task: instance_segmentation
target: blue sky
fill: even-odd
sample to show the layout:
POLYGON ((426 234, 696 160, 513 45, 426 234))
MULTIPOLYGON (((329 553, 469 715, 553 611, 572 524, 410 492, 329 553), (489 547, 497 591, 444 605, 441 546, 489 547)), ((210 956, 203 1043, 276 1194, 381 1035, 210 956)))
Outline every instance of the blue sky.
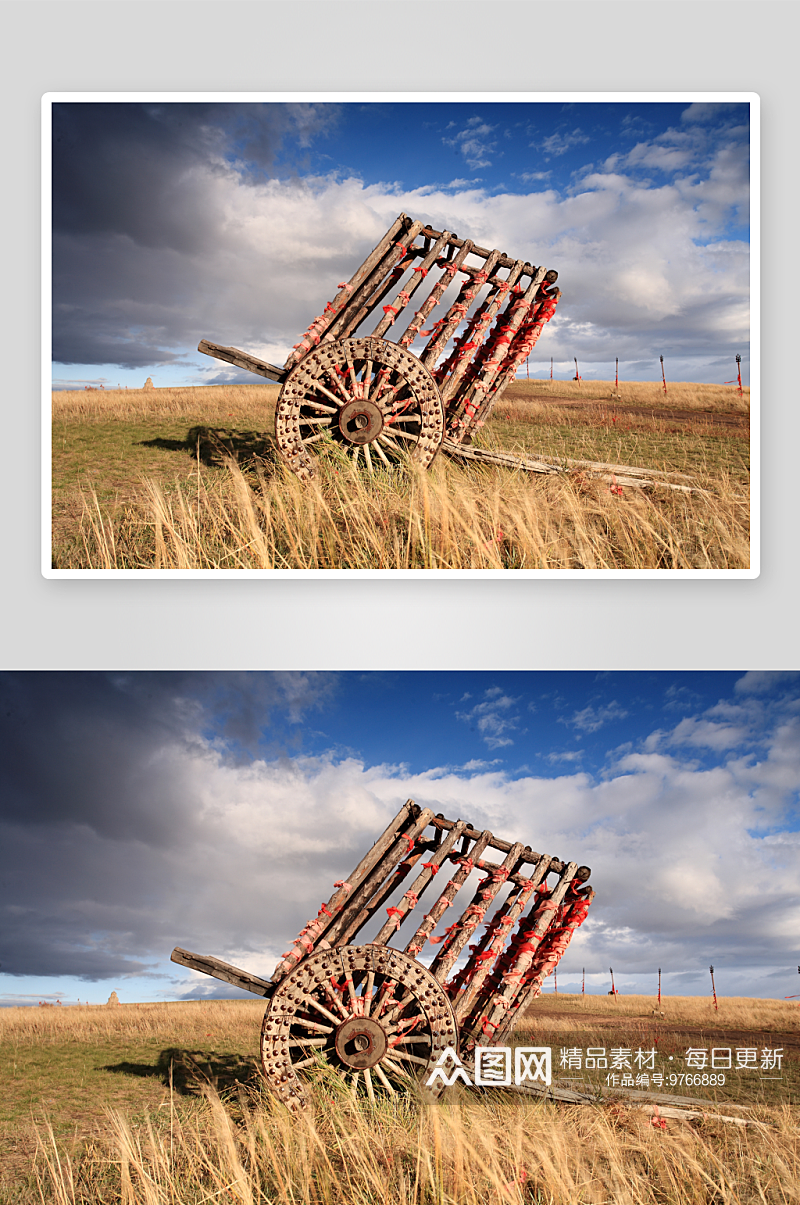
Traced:
POLYGON ((590 865, 597 898, 559 969, 559 990, 578 990, 584 966, 588 991, 606 992, 610 965, 621 991, 654 993, 659 965, 669 994, 707 994, 708 965, 714 962, 720 994, 782 997, 796 993, 800 945, 800 674, 748 672, 452 672, 371 673, 9 673, 0 675, 4 796, 0 816, 0 1004, 35 1003, 40 999, 105 1001, 113 989, 128 1002, 228 994, 233 990, 169 963, 169 952, 178 944, 269 976, 279 956, 338 879, 349 872, 406 798, 551 854, 590 865))
POLYGON ((744 380, 749 381, 749 105, 699 102, 508 102, 476 99, 434 102, 196 103, 55 103, 53 133, 53 386, 141 386, 149 374, 157 386, 254 379, 195 352, 200 337, 236 345, 281 365, 300 334, 372 248, 400 211, 559 271, 563 300, 530 365, 532 375, 548 375, 552 355, 558 377, 572 376, 575 356, 586 378, 609 379, 617 356, 624 379, 659 379, 662 353, 669 379, 725 382, 735 376, 735 354, 742 354, 744 380))

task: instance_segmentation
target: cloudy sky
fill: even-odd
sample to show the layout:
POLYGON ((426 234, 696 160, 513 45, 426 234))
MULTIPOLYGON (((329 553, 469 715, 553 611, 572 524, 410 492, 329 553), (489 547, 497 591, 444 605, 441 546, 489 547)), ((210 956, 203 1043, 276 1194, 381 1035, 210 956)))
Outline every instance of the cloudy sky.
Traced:
POLYGON ((58 389, 90 384, 141 386, 148 375, 160 386, 257 379, 196 352, 199 338, 236 345, 281 366, 297 339, 402 211, 490 247, 558 269, 563 296, 559 311, 540 341, 530 374, 549 375, 551 355, 560 378, 574 375, 573 356, 586 378, 612 379, 616 356, 626 379, 660 379, 659 355, 663 353, 668 379, 725 382, 735 377, 735 354, 742 354, 743 380, 749 382, 749 107, 746 103, 514 102, 476 100, 398 103, 55 102, 53 108, 53 384, 58 389))
POLYGON ((27 673, 0 674, 0 752, 4 787, 0 817, 0 1004, 36 1003, 39 999, 104 1002, 113 989, 127 1002, 236 994, 233 989, 168 962, 174 945, 217 956, 268 977, 282 951, 408 798, 539 850, 590 865, 597 898, 559 969, 559 989, 577 991, 584 966, 588 991, 607 992, 611 965, 620 990, 655 993, 659 965, 671 994, 707 994, 711 962, 721 994, 783 997, 800 991, 800 675, 754 673, 424 672, 360 673, 27 673))

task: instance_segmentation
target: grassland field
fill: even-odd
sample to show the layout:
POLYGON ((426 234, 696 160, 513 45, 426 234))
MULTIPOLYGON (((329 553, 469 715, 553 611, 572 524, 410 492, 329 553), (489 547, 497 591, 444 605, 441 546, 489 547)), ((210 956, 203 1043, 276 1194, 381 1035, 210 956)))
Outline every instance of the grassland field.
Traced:
POLYGON ((730 1205, 796 1202, 800 1193, 800 1008, 789 1001, 720 998, 717 1012, 709 998, 609 996, 545 995, 534 1004, 514 1035, 514 1043, 553 1048, 555 1082, 574 1084, 578 1072, 558 1069, 559 1050, 574 1048, 656 1049, 665 1068, 689 1048, 740 1047, 783 1051, 779 1070, 732 1073, 724 1086, 663 1089, 710 1102, 689 1120, 652 1117, 613 1092, 589 1105, 562 1104, 501 1090, 480 1093, 454 1089, 433 1105, 408 1093, 383 1100, 352 1099, 335 1074, 318 1076, 308 1117, 294 1118, 265 1091, 257 1065, 262 1001, 200 1001, 160 1004, 1 1009, 0 1200, 15 1205, 134 1205, 171 1205, 218 1201, 290 1205, 335 1202, 339 1205, 474 1205, 507 1201, 580 1205, 730 1205), (760 1123, 744 1126, 720 1122, 709 1103, 716 1100, 743 1119, 760 1123))
POLYGON ((280 387, 264 384, 173 389, 79 391, 53 393, 52 460, 52 562, 55 568, 158 569, 339 568, 351 569, 742 568, 749 564, 749 392, 722 386, 681 384, 626 383, 616 393, 612 382, 517 381, 507 389, 476 442, 480 445, 548 459, 569 470, 554 476, 538 476, 487 465, 459 464, 440 455, 428 473, 378 471, 372 476, 329 454, 319 457, 316 480, 302 484, 283 466, 274 448, 274 411, 280 387), (629 466, 670 473, 674 482, 698 486, 699 493, 614 487, 582 470, 577 461, 629 466))

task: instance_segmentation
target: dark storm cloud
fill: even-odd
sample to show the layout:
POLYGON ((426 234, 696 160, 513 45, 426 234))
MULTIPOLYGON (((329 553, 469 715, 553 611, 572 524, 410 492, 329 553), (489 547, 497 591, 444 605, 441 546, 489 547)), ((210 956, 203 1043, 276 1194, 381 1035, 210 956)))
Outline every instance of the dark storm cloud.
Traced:
MULTIPOLYGON (((213 180, 259 182, 268 178, 287 139, 292 158, 280 158, 284 175, 301 168, 304 149, 336 122, 339 106, 302 104, 128 103, 60 104, 53 105, 53 172, 52 239, 54 311, 52 359, 62 364, 112 364, 124 368, 162 366, 186 357, 171 349, 188 344, 192 351, 202 335, 211 333, 201 316, 210 304, 214 310, 227 286, 208 272, 208 261, 219 253, 239 258, 225 229, 224 202, 213 191, 213 180)), ((242 264, 227 265, 232 277, 242 276, 242 264)), ((235 326, 238 308, 234 301, 228 308, 235 326)))
POLYGON ((180 937, 215 931, 220 923, 237 933, 235 917, 225 918, 216 896, 203 888, 219 871, 224 881, 237 881, 230 860, 252 881, 228 902, 241 927, 266 868, 234 838, 225 850, 224 799, 224 774, 267 749, 275 757, 292 744, 292 728, 330 693, 334 680, 320 674, 163 674, 29 673, 0 675, 0 779, 4 785, 0 814, 1 966, 7 974, 70 974, 92 979, 144 971, 150 950, 163 959, 180 937), (206 770, 223 775, 211 803, 202 798, 206 770))
POLYGON ((198 166, 225 174, 234 160, 268 173, 286 135, 291 133, 302 145, 335 120, 335 106, 196 103, 54 104, 53 109, 53 230, 58 233, 127 235, 138 245, 193 253, 206 247, 215 229, 192 176, 198 166))

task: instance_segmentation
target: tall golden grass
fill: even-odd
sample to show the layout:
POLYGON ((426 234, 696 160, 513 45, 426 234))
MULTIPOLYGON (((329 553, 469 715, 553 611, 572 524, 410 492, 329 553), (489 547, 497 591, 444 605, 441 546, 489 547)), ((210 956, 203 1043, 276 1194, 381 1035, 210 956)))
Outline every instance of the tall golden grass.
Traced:
POLYGON ((204 1107, 181 1115, 173 1106, 136 1123, 113 1111, 105 1127, 73 1162, 44 1123, 40 1130, 35 1174, 40 1201, 68 1205, 174 1205, 224 1200, 259 1205, 500 1205, 535 1202, 553 1205, 711 1205, 795 1202, 800 1184, 800 1136, 790 1108, 775 1109, 763 1129, 732 1130, 710 1116, 696 1126, 667 1122, 664 1130, 647 1115, 615 1107, 572 1107, 496 1094, 472 1098, 461 1092, 434 1106, 406 1097, 370 1102, 351 1099, 333 1083, 316 1087, 310 1114, 296 1119, 263 1093, 241 1091, 224 1102, 210 1085, 204 1089, 204 1107))
POLYGON ((269 476, 258 468, 248 476, 231 460, 214 483, 203 477, 190 484, 178 482, 168 492, 160 482, 144 480, 139 502, 102 506, 93 492, 84 498, 81 565, 101 569, 494 569, 660 569, 739 568, 749 565, 749 501, 734 485, 719 496, 677 493, 655 496, 640 490, 627 490, 623 501, 604 482, 567 474, 532 480, 529 475, 481 466, 478 471, 448 463, 422 474, 410 465, 404 475, 377 474, 368 479, 341 456, 321 459, 316 479, 303 483, 281 466, 269 476))
MULTIPOLYGON (((219 469, 190 470, 174 481, 149 475, 129 482, 112 498, 87 468, 78 491, 70 486, 71 541, 58 537, 53 560, 56 568, 217 570, 278 569, 528 570, 533 569, 737 569, 749 566, 749 497, 746 483, 714 465, 689 466, 702 493, 620 488, 578 470, 544 477, 483 465, 459 465, 440 456, 429 473, 377 471, 371 478, 337 453, 318 456, 316 480, 302 484, 269 452, 245 465, 224 457, 222 445, 219 469)), ((260 385, 204 389, 55 393, 55 447, 66 446, 77 429, 90 448, 93 429, 107 434, 109 423, 160 420, 231 430, 246 424, 270 436, 278 386, 260 385)), ((549 408, 526 393, 524 401, 504 400, 498 408, 498 427, 523 415, 529 424, 549 408)), ((574 440, 561 428, 556 447, 566 456, 588 457, 591 432, 577 431, 574 440)), ((654 437, 645 446, 649 454, 663 422, 654 409, 654 437)), ((698 405, 716 387, 694 387, 698 405)), ((687 465, 658 462, 650 467, 687 470, 687 465)), ((574 383, 556 382, 560 389, 584 389, 574 383)))
MULTIPOLYGON (((255 1205, 533 1205, 764 1205, 787 1205, 800 1197, 800 1131, 796 1106, 760 1106, 751 1111, 762 1127, 730 1126, 709 1115, 693 1121, 666 1120, 663 1128, 648 1115, 616 1103, 570 1106, 503 1093, 469 1093, 454 1089, 435 1105, 407 1094, 371 1102, 354 1098, 335 1074, 320 1074, 310 1091, 312 1109, 305 1117, 292 1117, 253 1079, 220 1093, 198 1065, 195 1092, 187 1096, 168 1086, 160 1106, 137 1112, 110 1108, 79 1142, 36 1112, 38 1143, 30 1178, 23 1177, 8 1201, 25 1205, 190 1205, 223 1200, 255 1205)), ((24 1047, 73 1042, 88 1051, 111 1040, 118 1051, 147 1037, 170 1049, 193 1048, 212 1031, 219 1050, 255 1049, 262 1000, 0 1010, 0 1042, 7 1058, 24 1047)), ((663 997, 666 1020, 758 1030, 797 1030, 800 1009, 784 1001, 720 998, 718 1012, 707 999, 663 997)), ((580 1024, 580 1013, 593 1014, 647 1018, 657 1003, 653 997, 547 996, 540 1005, 565 1010, 565 1024, 580 1024)), ((537 1017, 534 1004, 519 1036, 557 1031, 558 1017, 537 1017)))

